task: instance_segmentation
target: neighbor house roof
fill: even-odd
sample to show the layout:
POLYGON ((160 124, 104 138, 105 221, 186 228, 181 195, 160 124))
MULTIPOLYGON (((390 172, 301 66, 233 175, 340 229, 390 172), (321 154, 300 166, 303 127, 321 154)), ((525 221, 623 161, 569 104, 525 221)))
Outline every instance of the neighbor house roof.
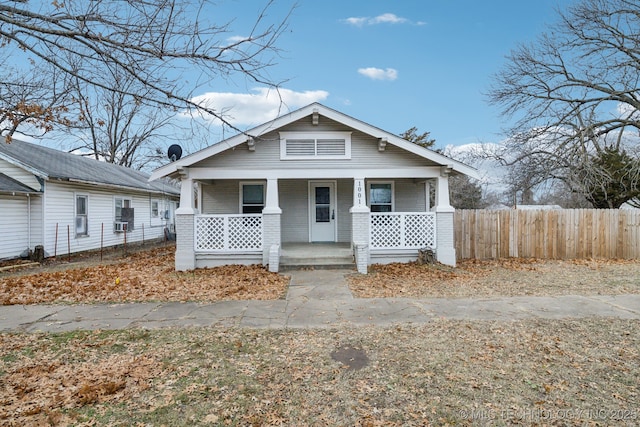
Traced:
POLYGON ((0 193, 14 193, 29 194, 38 193, 38 191, 27 186, 4 174, 0 173, 0 193))
POLYGON ((180 168, 187 167, 224 151, 235 147, 243 143, 247 142, 248 138, 256 138, 315 113, 377 138, 386 139, 388 144, 394 145, 438 164, 449 167, 455 172, 467 175, 473 178, 480 178, 476 169, 429 149, 420 146, 388 132, 318 103, 313 103, 302 108, 279 117, 273 120, 230 138, 217 143, 181 159, 161 167, 152 172, 150 180, 154 180, 176 174, 180 168))
POLYGON ((0 158, 12 164, 22 168, 41 178, 48 180, 56 180, 107 186, 112 187, 134 189, 157 193, 179 194, 179 190, 165 181, 153 182, 148 181, 149 176, 141 171, 64 152, 40 145, 13 139, 11 143, 0 142, 0 158))

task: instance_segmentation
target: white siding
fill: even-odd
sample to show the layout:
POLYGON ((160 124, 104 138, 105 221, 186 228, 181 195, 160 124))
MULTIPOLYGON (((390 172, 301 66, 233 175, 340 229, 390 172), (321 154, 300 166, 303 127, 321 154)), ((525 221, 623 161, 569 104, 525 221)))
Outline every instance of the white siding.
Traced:
POLYGON ((143 240, 143 232, 145 241, 163 236, 166 221, 156 222, 151 226, 151 199, 159 198, 145 193, 123 191, 113 192, 105 190, 92 186, 78 186, 53 182, 47 182, 45 192, 46 202, 44 227, 45 237, 45 249, 50 256, 101 248, 101 237, 103 247, 123 244, 125 239, 125 233, 114 233, 115 209, 114 197, 131 198, 135 219, 134 230, 126 234, 127 243, 139 242, 143 240), (75 194, 88 195, 88 236, 75 236, 75 194))
MULTIPOLYGON (((309 242, 309 180, 278 180, 278 186, 280 207, 282 211, 281 223, 282 233, 281 237, 283 242, 309 242)), ((202 214, 234 214, 239 212, 239 189, 240 181, 234 180, 218 180, 213 184, 202 184, 202 191, 203 207, 202 214)), ((395 193, 395 210, 405 212, 425 212, 425 182, 416 182, 411 179, 396 179, 394 187, 395 193)), ((340 178, 337 182, 337 210, 338 230, 337 241, 342 242, 349 242, 351 238, 351 215, 349 211, 353 204, 353 180, 340 178)), ((329 174, 326 179, 332 179, 329 174)))
POLYGON ((239 214, 239 201, 240 181, 234 180, 218 180, 211 184, 202 184, 202 207, 201 212, 204 214, 239 214))
POLYGON ((195 164, 194 167, 228 168, 231 164, 236 169, 245 170, 264 169, 339 169, 393 167, 434 166, 435 164, 423 158, 387 143, 385 151, 378 151, 378 139, 358 131, 353 131, 351 144, 351 159, 307 160, 281 160, 279 132, 292 131, 352 131, 351 129, 321 117, 319 126, 312 127, 308 122, 307 118, 272 132, 256 140, 254 152, 249 151, 246 144, 240 145, 195 164))
POLYGON ((279 202, 282 210, 281 223, 281 237, 283 242, 309 242, 309 221, 308 180, 279 180, 279 202))
POLYGON ((28 226, 29 221, 28 212, 28 199, 26 195, 17 195, 15 196, 0 194, 0 232, 2 236, 0 240, 0 259, 13 258, 17 258, 23 251, 29 247, 28 226))
POLYGON ((353 180, 338 180, 337 185, 337 191, 338 229, 338 234, 337 238, 338 242, 351 242, 351 214, 349 210, 353 205, 353 190, 354 184, 353 180))
POLYGON ((425 186, 425 182, 415 182, 410 179, 396 179, 394 184, 395 190, 395 212, 424 212, 426 207, 425 186))
MULTIPOLYGON (((35 190, 40 190, 41 185, 33 174, 19 167, 9 163, 7 161, 0 159, 0 172, 12 178, 17 181, 34 189, 35 190)), ((3 143, 5 142, 1 141, 3 143)))

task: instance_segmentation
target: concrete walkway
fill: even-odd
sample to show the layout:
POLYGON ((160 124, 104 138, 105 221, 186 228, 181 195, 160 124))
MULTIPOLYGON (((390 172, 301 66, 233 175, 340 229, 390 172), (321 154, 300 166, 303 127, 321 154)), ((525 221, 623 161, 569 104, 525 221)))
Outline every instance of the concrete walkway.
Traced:
POLYGON ((595 317, 609 317, 640 320, 640 295, 597 296, 513 297, 446 299, 424 299, 390 298, 360 299, 354 298, 345 282, 344 276, 353 271, 343 270, 303 270, 287 272, 292 276, 286 300, 266 301, 230 301, 211 303, 134 303, 110 304, 0 306, 0 331, 34 332, 38 331, 57 332, 75 330, 181 327, 186 326, 225 326, 261 328, 315 328, 364 325, 422 324, 438 319, 487 320, 510 320, 532 318, 548 318, 553 319, 595 317))

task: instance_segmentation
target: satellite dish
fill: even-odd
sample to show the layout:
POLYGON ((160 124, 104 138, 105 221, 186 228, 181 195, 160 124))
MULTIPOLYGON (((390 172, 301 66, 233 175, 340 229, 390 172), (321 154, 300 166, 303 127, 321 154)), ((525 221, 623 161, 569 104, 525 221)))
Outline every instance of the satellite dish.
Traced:
POLYGON ((173 162, 180 159, 182 154, 182 149, 179 145, 175 144, 172 144, 168 149, 168 158, 169 158, 171 162, 173 162))

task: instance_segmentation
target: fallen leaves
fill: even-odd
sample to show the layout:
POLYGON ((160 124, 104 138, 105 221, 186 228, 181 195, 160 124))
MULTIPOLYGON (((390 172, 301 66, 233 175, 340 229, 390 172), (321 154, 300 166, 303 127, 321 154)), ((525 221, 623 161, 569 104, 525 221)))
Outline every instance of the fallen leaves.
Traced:
POLYGON ((288 278, 268 271, 263 267, 256 265, 249 266, 231 265, 207 269, 200 269, 190 272, 174 272, 174 247, 163 247, 136 253, 118 262, 57 271, 46 271, 32 274, 8 276, 0 278, 0 305, 66 302, 78 303, 86 302, 165 301, 207 301, 252 299, 259 300, 279 299, 285 295, 288 278))
POLYGON ((638 320, 589 318, 576 320, 540 319, 477 322, 442 320, 419 326, 369 327, 304 330, 264 330, 229 328, 182 328, 149 331, 135 330, 49 334, 0 334, 0 425, 202 425, 208 422, 220 425, 542 425, 637 424, 638 382, 640 378, 638 320), (369 362, 360 369, 348 369, 348 365, 365 354, 369 362), (612 408, 628 411, 619 413, 595 411, 612 408))
POLYGON ((636 279, 640 274, 640 263, 636 260, 569 260, 565 261, 512 258, 493 260, 462 260, 455 268, 439 264, 397 263, 371 266, 367 275, 352 275, 348 277, 348 283, 353 293, 359 298, 376 298, 405 297, 420 298, 516 296, 528 295, 611 294, 640 293, 640 282, 636 279))
MULTIPOLYGON (((13 354, 10 363, 4 362, 0 393, 0 425, 23 425, 26 419, 30 425, 68 424, 71 420, 67 418, 63 410, 110 402, 118 402, 133 398, 151 386, 151 380, 163 373, 162 362, 153 354, 141 354, 137 355, 110 353, 114 349, 108 348, 106 352, 100 349, 105 343, 97 344, 87 352, 88 347, 83 344, 85 338, 96 340, 88 334, 67 342, 64 351, 56 351, 57 345, 49 340, 42 342, 43 336, 33 335, 16 338, 22 341, 17 343, 15 336, 9 335, 3 336, 2 344, 13 354), (18 422, 14 424, 15 420, 23 420, 22 424, 18 422)), ((91 333, 98 337, 100 333, 91 333)))

